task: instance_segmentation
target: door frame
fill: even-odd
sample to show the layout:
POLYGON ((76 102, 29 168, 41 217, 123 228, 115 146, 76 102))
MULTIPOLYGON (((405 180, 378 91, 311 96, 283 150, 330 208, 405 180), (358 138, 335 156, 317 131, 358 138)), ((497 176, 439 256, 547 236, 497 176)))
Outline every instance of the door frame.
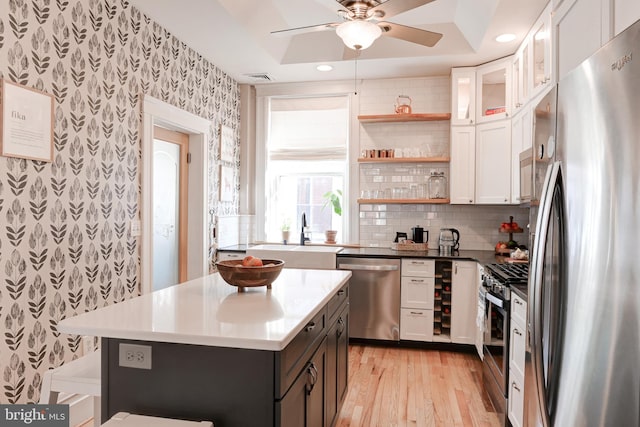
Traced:
POLYGON ((191 280, 208 274, 208 228, 207 223, 208 213, 208 174, 209 136, 213 125, 211 121, 178 108, 160 100, 143 94, 142 119, 142 134, 141 213, 141 259, 140 292, 144 294, 152 292, 153 233, 152 196, 153 168, 153 126, 157 125, 189 135, 189 149, 192 159, 188 169, 188 200, 189 200, 187 237, 188 241, 187 280, 191 280))

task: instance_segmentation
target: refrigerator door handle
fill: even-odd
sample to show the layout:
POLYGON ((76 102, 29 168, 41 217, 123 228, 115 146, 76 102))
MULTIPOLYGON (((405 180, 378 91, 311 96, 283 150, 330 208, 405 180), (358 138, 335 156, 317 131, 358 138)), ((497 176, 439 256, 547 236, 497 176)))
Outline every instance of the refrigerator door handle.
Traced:
POLYGON ((541 197, 539 216, 536 232, 538 238, 534 244, 534 253, 531 283, 533 287, 532 292, 532 303, 530 308, 531 356, 537 393, 537 398, 544 426, 551 426, 547 401, 547 390, 544 377, 543 358, 543 322, 542 316, 543 298, 543 269, 549 228, 551 223, 553 213, 552 208, 555 189, 559 178, 561 179, 561 162, 555 162, 548 168, 541 197))

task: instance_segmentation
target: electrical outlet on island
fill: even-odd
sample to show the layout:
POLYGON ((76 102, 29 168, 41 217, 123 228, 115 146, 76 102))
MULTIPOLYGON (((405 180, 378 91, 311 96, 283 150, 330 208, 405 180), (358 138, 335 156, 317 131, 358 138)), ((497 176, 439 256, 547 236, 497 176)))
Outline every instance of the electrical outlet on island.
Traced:
POLYGON ((142 345, 119 343, 119 366, 140 369, 152 369, 152 347, 148 345, 142 345))

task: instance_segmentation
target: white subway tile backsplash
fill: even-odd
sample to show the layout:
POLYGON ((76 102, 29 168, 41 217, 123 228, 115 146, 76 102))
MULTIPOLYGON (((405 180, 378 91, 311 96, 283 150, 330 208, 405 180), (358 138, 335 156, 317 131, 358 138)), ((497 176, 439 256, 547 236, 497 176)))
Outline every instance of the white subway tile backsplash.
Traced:
MULTIPOLYGON (((524 227, 528 221, 528 210, 512 206, 483 206, 416 204, 364 204, 360 207, 360 244, 365 246, 388 247, 398 231, 410 232, 412 227, 419 225, 429 230, 430 247, 436 247, 440 227, 457 228, 461 234, 461 249, 491 250, 499 240, 508 240, 508 235, 499 233, 499 225, 511 216, 524 227)), ((406 95, 411 98, 412 113, 432 113, 449 112, 451 108, 450 76, 441 77, 368 80, 362 82, 359 93, 359 114, 393 114, 397 96, 406 95)), ((398 157, 429 157, 450 156, 450 122, 439 122, 379 123, 366 123, 359 126, 360 149, 394 149, 398 157)), ((427 183, 431 172, 444 172, 448 183, 450 170, 448 163, 405 163, 371 164, 361 163, 359 167, 360 191, 384 190, 404 187, 408 189, 413 185, 427 183)), ((521 243, 527 244, 527 233, 514 236, 521 243)))

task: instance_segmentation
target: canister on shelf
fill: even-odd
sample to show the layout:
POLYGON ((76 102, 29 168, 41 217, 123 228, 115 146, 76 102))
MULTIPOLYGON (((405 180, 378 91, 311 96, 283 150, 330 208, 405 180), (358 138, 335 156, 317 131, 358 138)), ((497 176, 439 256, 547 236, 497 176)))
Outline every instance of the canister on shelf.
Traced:
POLYGON ((447 180, 443 172, 431 172, 428 182, 429 192, 429 199, 443 199, 447 197, 447 180))

